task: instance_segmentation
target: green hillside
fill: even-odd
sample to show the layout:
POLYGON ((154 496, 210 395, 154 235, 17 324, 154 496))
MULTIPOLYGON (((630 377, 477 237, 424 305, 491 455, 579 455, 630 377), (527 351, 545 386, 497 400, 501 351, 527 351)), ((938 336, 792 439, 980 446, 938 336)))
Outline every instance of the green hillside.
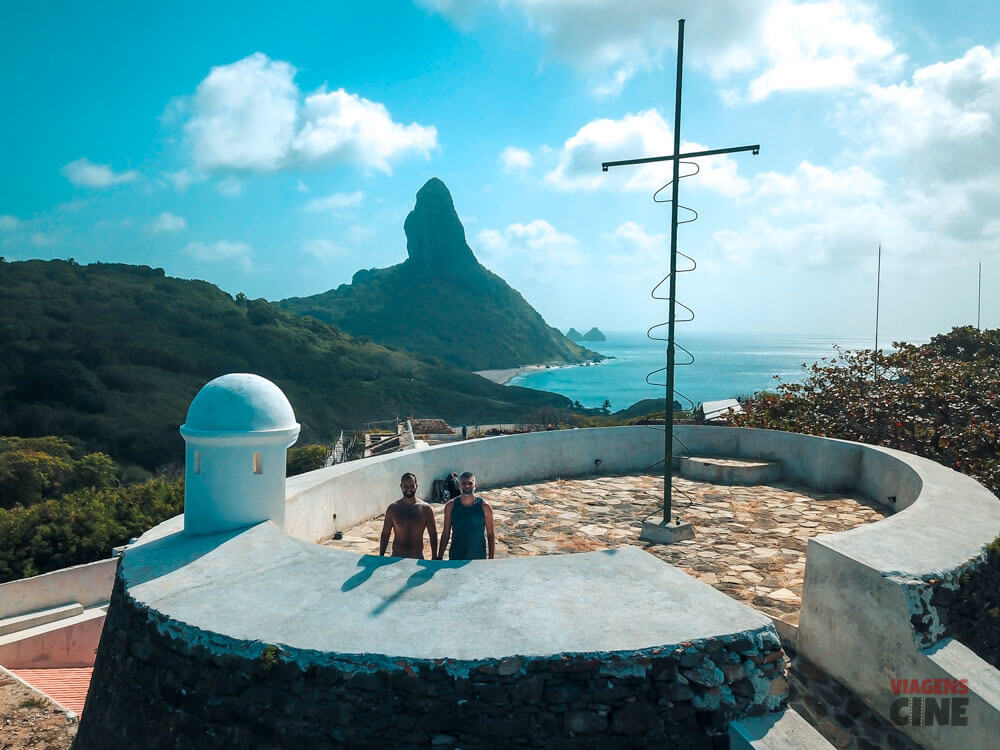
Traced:
POLYGON ((357 271, 351 283, 310 297, 284 299, 278 303, 286 309, 329 322, 353 334, 367 336, 387 346, 416 353, 439 356, 453 365, 472 370, 505 368, 537 363, 597 361, 604 358, 567 339, 560 331, 547 325, 539 313, 501 278, 479 264, 468 245, 448 189, 440 179, 432 178, 418 191, 415 207, 404 222, 409 257, 403 263, 383 269, 357 271))
POLYGON ((113 264, 80 265, 62 261, 0 262, 0 435, 64 435, 89 451, 100 450, 119 460, 150 468, 182 460, 183 444, 177 430, 196 391, 209 380, 227 372, 254 372, 272 380, 288 394, 303 429, 300 442, 329 441, 342 429, 396 416, 437 416, 456 422, 512 421, 543 405, 570 406, 565 397, 521 388, 498 386, 478 376, 448 367, 432 356, 415 357, 342 332, 318 320, 292 315, 265 301, 231 297, 210 283, 166 277, 161 269, 113 264))

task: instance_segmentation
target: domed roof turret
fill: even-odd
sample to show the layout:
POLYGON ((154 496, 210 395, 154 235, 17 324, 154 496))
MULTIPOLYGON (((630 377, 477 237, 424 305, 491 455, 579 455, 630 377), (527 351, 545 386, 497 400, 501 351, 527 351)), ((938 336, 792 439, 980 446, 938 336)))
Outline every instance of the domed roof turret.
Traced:
POLYGON ((182 434, 201 433, 239 433, 285 431, 298 428, 292 407, 284 393, 272 382, 255 374, 245 373, 232 373, 217 378, 204 385, 190 404, 185 424, 181 428, 182 434))

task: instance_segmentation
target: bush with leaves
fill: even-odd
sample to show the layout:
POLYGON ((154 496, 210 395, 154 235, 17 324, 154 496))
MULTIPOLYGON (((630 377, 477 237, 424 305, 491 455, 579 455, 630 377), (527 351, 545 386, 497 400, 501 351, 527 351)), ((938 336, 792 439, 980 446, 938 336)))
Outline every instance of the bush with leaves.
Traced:
POLYGON ((979 331, 967 325, 937 336, 925 345, 897 343, 891 352, 836 350, 835 355, 812 365, 804 382, 780 384, 775 392, 760 393, 743 404, 743 413, 733 420, 739 426, 760 427, 827 436, 886 446, 924 456, 974 477, 994 493, 1000 493, 1000 330, 979 331))
POLYGON ((45 498, 55 497, 65 492, 87 487, 104 488, 118 484, 118 468, 110 457, 102 453, 87 454, 78 459, 74 458, 75 449, 63 438, 48 436, 36 438, 0 437, 0 508, 8 508, 17 505, 31 505, 45 498))
POLYGON ((0 583, 109 557, 112 549, 182 511, 184 495, 183 483, 156 478, 130 487, 111 487, 79 489, 56 499, 45 500, 31 506, 0 510, 0 583))
POLYGON ((300 446, 293 446, 287 451, 286 476, 293 476, 324 467, 327 456, 332 452, 329 446, 318 444, 308 444, 300 446))

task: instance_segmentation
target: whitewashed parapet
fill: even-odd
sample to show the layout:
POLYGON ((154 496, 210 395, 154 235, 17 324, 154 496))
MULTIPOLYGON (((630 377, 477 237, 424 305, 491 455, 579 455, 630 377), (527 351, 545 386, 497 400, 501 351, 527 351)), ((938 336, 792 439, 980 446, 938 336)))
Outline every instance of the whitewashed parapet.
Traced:
MULTIPOLYGON (((816 537, 809 544, 799 639, 801 652, 888 717, 895 696, 890 689, 890 679, 969 679, 968 727, 902 727, 918 741, 930 747, 987 747, 1000 733, 1000 674, 952 639, 938 640, 944 633, 930 600, 934 585, 949 585, 981 560, 986 546, 1000 534, 1000 501, 974 480, 934 462, 900 451, 827 438, 767 430, 677 425, 675 454, 781 460, 785 482, 827 491, 853 491, 882 504, 894 514, 881 521, 838 534, 816 537)), ((597 472, 637 471, 656 466, 663 456, 663 432, 644 426, 544 432, 475 440, 345 464, 289 479, 287 489, 286 532, 313 541, 377 515, 398 495, 399 476, 406 471, 415 471, 425 492, 433 479, 452 471, 473 470, 483 487, 524 483, 597 472)))

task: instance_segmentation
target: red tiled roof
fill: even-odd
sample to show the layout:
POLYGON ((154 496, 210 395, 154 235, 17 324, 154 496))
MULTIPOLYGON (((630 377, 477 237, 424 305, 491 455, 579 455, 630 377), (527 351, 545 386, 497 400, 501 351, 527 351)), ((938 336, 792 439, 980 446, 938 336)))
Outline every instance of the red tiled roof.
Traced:
POLYGON ((74 668, 20 669, 15 672, 18 677, 38 690, 55 700, 67 709, 81 715, 83 710, 86 697, 93 671, 92 667, 74 668))

